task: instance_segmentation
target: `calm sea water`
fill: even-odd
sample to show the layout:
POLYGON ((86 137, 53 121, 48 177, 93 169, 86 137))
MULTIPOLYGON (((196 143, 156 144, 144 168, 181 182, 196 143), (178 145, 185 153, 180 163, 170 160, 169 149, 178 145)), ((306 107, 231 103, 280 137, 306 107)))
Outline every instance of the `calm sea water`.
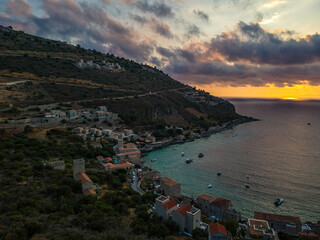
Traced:
POLYGON ((294 215, 298 216, 304 221, 320 221, 320 102, 295 102, 261 101, 247 100, 249 101, 230 101, 236 106, 237 112, 243 115, 251 116, 261 119, 262 121, 243 124, 229 130, 192 142, 179 145, 174 145, 150 153, 145 158, 146 164, 159 171, 164 176, 168 176, 182 183, 182 193, 186 195, 196 197, 203 192, 232 200, 234 208, 240 211, 244 217, 252 217, 255 210, 294 215), (284 203, 276 208, 273 203, 277 198, 284 198, 284 203), (249 174, 250 189, 246 189, 244 185, 249 174), (186 158, 193 158, 193 163, 189 164, 184 163, 186 158), (198 159, 199 152, 205 154, 204 158, 198 159), (217 177, 217 171, 221 171, 223 176, 217 177), (212 188, 207 188, 208 184, 213 184, 212 188), (180 156, 182 152, 186 153, 184 157, 180 156), (158 159, 152 163, 150 159, 158 159))

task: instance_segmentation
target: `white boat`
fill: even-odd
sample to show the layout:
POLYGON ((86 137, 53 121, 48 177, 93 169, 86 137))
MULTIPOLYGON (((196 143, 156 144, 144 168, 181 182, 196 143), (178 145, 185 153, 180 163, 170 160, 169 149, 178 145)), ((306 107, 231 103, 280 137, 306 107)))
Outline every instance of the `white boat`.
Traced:
POLYGON ((208 188, 212 188, 212 184, 210 184, 209 183, 208 188))
POLYGON ((184 152, 183 153, 182 151, 181 156, 184 156, 184 152))
POLYGON ((151 162, 155 162, 157 160, 155 159, 151 159, 151 162))

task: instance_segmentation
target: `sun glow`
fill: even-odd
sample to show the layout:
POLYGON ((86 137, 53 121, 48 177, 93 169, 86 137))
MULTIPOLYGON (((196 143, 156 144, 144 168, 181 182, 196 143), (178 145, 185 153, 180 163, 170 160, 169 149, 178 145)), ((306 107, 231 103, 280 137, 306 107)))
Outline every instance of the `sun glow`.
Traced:
POLYGON ((308 84, 304 84, 292 86, 278 87, 274 85, 270 85, 261 87, 250 86, 238 87, 226 87, 212 84, 210 85, 198 85, 195 87, 202 89, 209 92, 214 95, 222 97, 226 97, 233 98, 231 97, 248 98, 273 98, 287 100, 291 100, 300 101, 312 99, 320 99, 320 86, 313 86, 308 84))

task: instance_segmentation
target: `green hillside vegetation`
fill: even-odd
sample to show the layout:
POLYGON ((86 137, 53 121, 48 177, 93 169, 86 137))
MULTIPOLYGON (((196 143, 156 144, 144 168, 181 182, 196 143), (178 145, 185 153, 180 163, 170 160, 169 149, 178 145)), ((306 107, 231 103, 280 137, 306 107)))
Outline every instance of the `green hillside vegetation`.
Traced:
POLYGON ((171 223, 163 223, 157 218, 151 218, 147 212, 150 203, 154 203, 155 196, 149 193, 141 196, 132 190, 126 187, 126 171, 119 171, 115 173, 110 173, 103 171, 99 171, 99 165, 94 157, 99 154, 106 156, 111 156, 112 150, 112 143, 105 143, 102 149, 97 150, 85 145, 82 139, 68 131, 51 130, 47 134, 48 140, 40 140, 28 138, 26 134, 32 130, 27 128, 25 133, 9 138, 0 138, 0 182, 1 186, 0 195, 0 239, 29 239, 33 236, 39 236, 51 239, 72 239, 76 240, 87 239, 155 239, 170 235, 176 232, 176 226, 171 223), (103 189, 103 194, 98 198, 91 196, 83 196, 81 189, 81 184, 72 178, 72 159, 81 157, 86 157, 86 174, 103 189), (54 159, 63 159, 66 163, 66 170, 54 170, 43 165, 44 161, 54 159))

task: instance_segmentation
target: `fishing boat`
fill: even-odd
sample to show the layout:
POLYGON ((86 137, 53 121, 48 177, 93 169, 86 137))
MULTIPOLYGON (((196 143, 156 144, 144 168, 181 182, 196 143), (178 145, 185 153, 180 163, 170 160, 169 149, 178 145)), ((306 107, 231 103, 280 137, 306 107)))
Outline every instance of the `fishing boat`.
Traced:
POLYGON ((217 176, 221 176, 222 174, 219 170, 217 173, 217 176))
POLYGON ((278 198, 274 203, 276 206, 280 206, 283 202, 283 199, 282 198, 278 198))
POLYGON ((209 183, 208 188, 212 188, 212 184, 210 184, 209 183))

